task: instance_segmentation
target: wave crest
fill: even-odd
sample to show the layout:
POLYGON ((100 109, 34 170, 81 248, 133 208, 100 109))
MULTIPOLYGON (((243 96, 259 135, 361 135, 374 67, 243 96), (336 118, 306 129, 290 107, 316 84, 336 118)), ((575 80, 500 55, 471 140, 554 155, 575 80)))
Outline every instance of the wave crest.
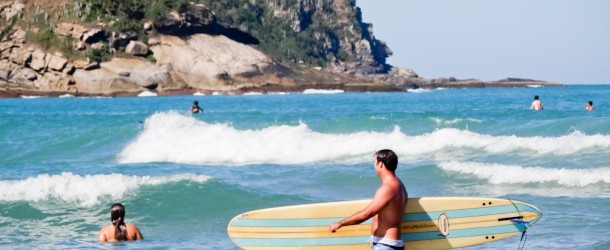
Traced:
POLYGON ((582 187, 602 183, 610 184, 610 168, 606 167, 583 169, 553 168, 533 167, 526 167, 510 165, 470 162, 444 162, 439 164, 439 167, 444 170, 457 172, 465 174, 472 174, 478 178, 487 180, 493 184, 514 184, 537 183, 556 183, 559 185, 567 187, 582 187))
POLYGON ((393 149, 402 159, 413 160, 429 159, 433 155, 441 155, 446 152, 458 149, 481 154, 525 153, 529 155, 568 155, 587 150, 610 150, 610 135, 586 135, 578 131, 560 137, 541 137, 495 136, 475 133, 470 131, 451 128, 445 128, 421 135, 410 136, 402 132, 397 125, 391 132, 370 132, 366 131, 347 134, 326 134, 310 130, 304 122, 297 126, 278 125, 256 130, 239 130, 227 124, 210 124, 176 112, 161 112, 153 115, 146 120, 143 130, 136 139, 124 148, 117 158, 120 163, 165 162, 196 164, 242 165, 249 164, 305 164, 321 162, 342 163, 368 162, 375 151, 385 148, 393 149))
POLYGON ((169 176, 152 177, 150 176, 131 176, 119 174, 97 175, 88 175, 82 176, 67 172, 57 175, 52 175, 44 174, 22 180, 6 180, 0 181, 0 201, 40 201, 50 199, 56 199, 68 202, 76 202, 84 206, 90 206, 96 204, 101 197, 109 196, 114 199, 121 199, 127 192, 135 190, 143 186, 153 186, 182 181, 189 181, 203 183, 212 177, 202 175, 190 174, 181 174, 169 176))

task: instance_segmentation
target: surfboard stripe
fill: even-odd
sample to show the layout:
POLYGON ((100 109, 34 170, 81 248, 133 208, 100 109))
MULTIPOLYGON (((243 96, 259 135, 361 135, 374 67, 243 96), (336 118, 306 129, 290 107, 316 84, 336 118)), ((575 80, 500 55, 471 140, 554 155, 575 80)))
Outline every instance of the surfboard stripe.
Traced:
MULTIPOLYGON (((342 245, 347 245, 364 244, 368 243, 370 236, 360 236, 356 237, 343 237, 321 238, 267 238, 263 239, 255 238, 234 238, 234 241, 240 245, 247 246, 255 246, 259 247, 264 246, 272 247, 309 246, 342 245)), ((518 232, 522 231, 526 229, 526 225, 518 223, 511 225, 477 228, 454 230, 450 230, 450 234, 446 237, 441 236, 438 232, 406 233, 402 235, 402 239, 407 242, 411 241, 434 240, 438 239, 455 238, 491 235, 518 232)))
MULTIPOLYGON (((505 205, 503 206, 494 206, 478 208, 453 210, 429 212, 425 213, 408 213, 404 215, 403 222, 425 221, 434 220, 440 216, 443 212, 447 212, 450 219, 487 215, 511 213, 511 212, 516 213, 515 209, 515 205, 505 205)), ((244 218, 240 218, 231 224, 232 227, 307 227, 324 226, 343 219, 343 217, 339 218, 327 218, 311 219, 305 218, 283 219, 266 219, 244 218)), ((522 204, 517 204, 516 206, 521 212, 525 212, 525 211, 537 213, 537 211, 530 207, 522 204)), ((360 224, 364 225, 369 224, 373 221, 370 219, 360 224)))

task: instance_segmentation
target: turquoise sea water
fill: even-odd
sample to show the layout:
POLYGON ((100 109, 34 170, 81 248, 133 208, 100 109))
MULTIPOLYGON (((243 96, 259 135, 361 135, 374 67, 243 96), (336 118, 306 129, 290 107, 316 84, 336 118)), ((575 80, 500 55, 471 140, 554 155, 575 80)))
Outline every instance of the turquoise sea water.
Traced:
MULTIPOLYGON (((268 95, 146 97, 120 98, 62 98, 0 99, 0 248, 105 248, 112 246, 132 248, 235 249, 225 232, 231 217, 246 211, 275 206, 370 198, 379 182, 372 169, 372 153, 383 148, 394 149, 399 156, 398 176, 403 179, 411 196, 476 196, 510 198, 537 205, 544 213, 542 221, 528 232, 526 249, 610 249, 610 155, 610 85, 573 85, 564 87, 485 89, 447 89, 406 93, 278 94, 268 95), (113 202, 123 202, 127 211, 126 222, 138 224, 145 238, 140 242, 101 244, 96 242, 99 227, 109 224, 108 211, 113 202), (539 95, 546 108, 542 111, 529 111, 533 95, 539 95), (187 112, 194 100, 198 100, 206 113, 192 115, 187 112), (587 100, 593 100, 597 110, 588 113, 584 109, 587 100)), ((477 246, 471 249, 511 249, 519 247, 519 235, 493 243, 477 246)))

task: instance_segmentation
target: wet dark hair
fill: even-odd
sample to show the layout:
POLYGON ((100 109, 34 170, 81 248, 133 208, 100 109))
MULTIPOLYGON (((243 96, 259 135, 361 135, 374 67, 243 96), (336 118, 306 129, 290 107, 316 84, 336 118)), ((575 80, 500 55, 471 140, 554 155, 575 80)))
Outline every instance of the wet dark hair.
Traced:
POLYGON ((374 156, 375 156, 377 161, 379 161, 383 163, 387 169, 393 172, 396 170, 398 162, 398 158, 396 154, 391 150, 387 149, 383 149, 376 152, 374 156))
POLYGON ((125 210, 123 205, 119 203, 116 203, 111 206, 110 214, 112 223, 115 229, 115 235, 117 240, 120 241, 124 241, 128 240, 127 236, 126 227, 124 220, 125 214, 125 210))
POLYGON ((539 96, 537 94, 534 98, 535 100, 539 100, 539 96))
POLYGON ((592 101, 588 101, 589 106, 590 105, 593 105, 593 102, 592 101))
POLYGON ((197 105, 198 103, 198 101, 194 101, 194 105, 197 105))

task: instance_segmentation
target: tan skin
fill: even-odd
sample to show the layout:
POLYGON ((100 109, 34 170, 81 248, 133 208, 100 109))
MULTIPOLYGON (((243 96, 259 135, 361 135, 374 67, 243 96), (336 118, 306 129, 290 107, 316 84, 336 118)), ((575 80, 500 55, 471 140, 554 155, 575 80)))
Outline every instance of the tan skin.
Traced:
POLYGON ((373 222, 371 230, 372 235, 379 237, 395 240, 401 240, 401 223, 405 209, 408 197, 407 191, 402 183, 395 173, 387 169, 383 163, 375 159, 374 168, 382 182, 381 186, 377 190, 370 204, 362 210, 357 212, 351 216, 344 219, 339 222, 330 223, 329 230, 334 233, 342 227, 352 225, 359 224, 373 217, 373 222))
MULTIPOLYGON (((116 242, 118 241, 115 234, 115 229, 114 227, 111 223, 110 225, 103 227, 100 231, 98 239, 101 242, 116 242)), ((139 240, 143 239, 143 237, 139 229, 133 224, 129 224, 125 223, 127 234, 127 239, 131 241, 132 240, 139 240)))

